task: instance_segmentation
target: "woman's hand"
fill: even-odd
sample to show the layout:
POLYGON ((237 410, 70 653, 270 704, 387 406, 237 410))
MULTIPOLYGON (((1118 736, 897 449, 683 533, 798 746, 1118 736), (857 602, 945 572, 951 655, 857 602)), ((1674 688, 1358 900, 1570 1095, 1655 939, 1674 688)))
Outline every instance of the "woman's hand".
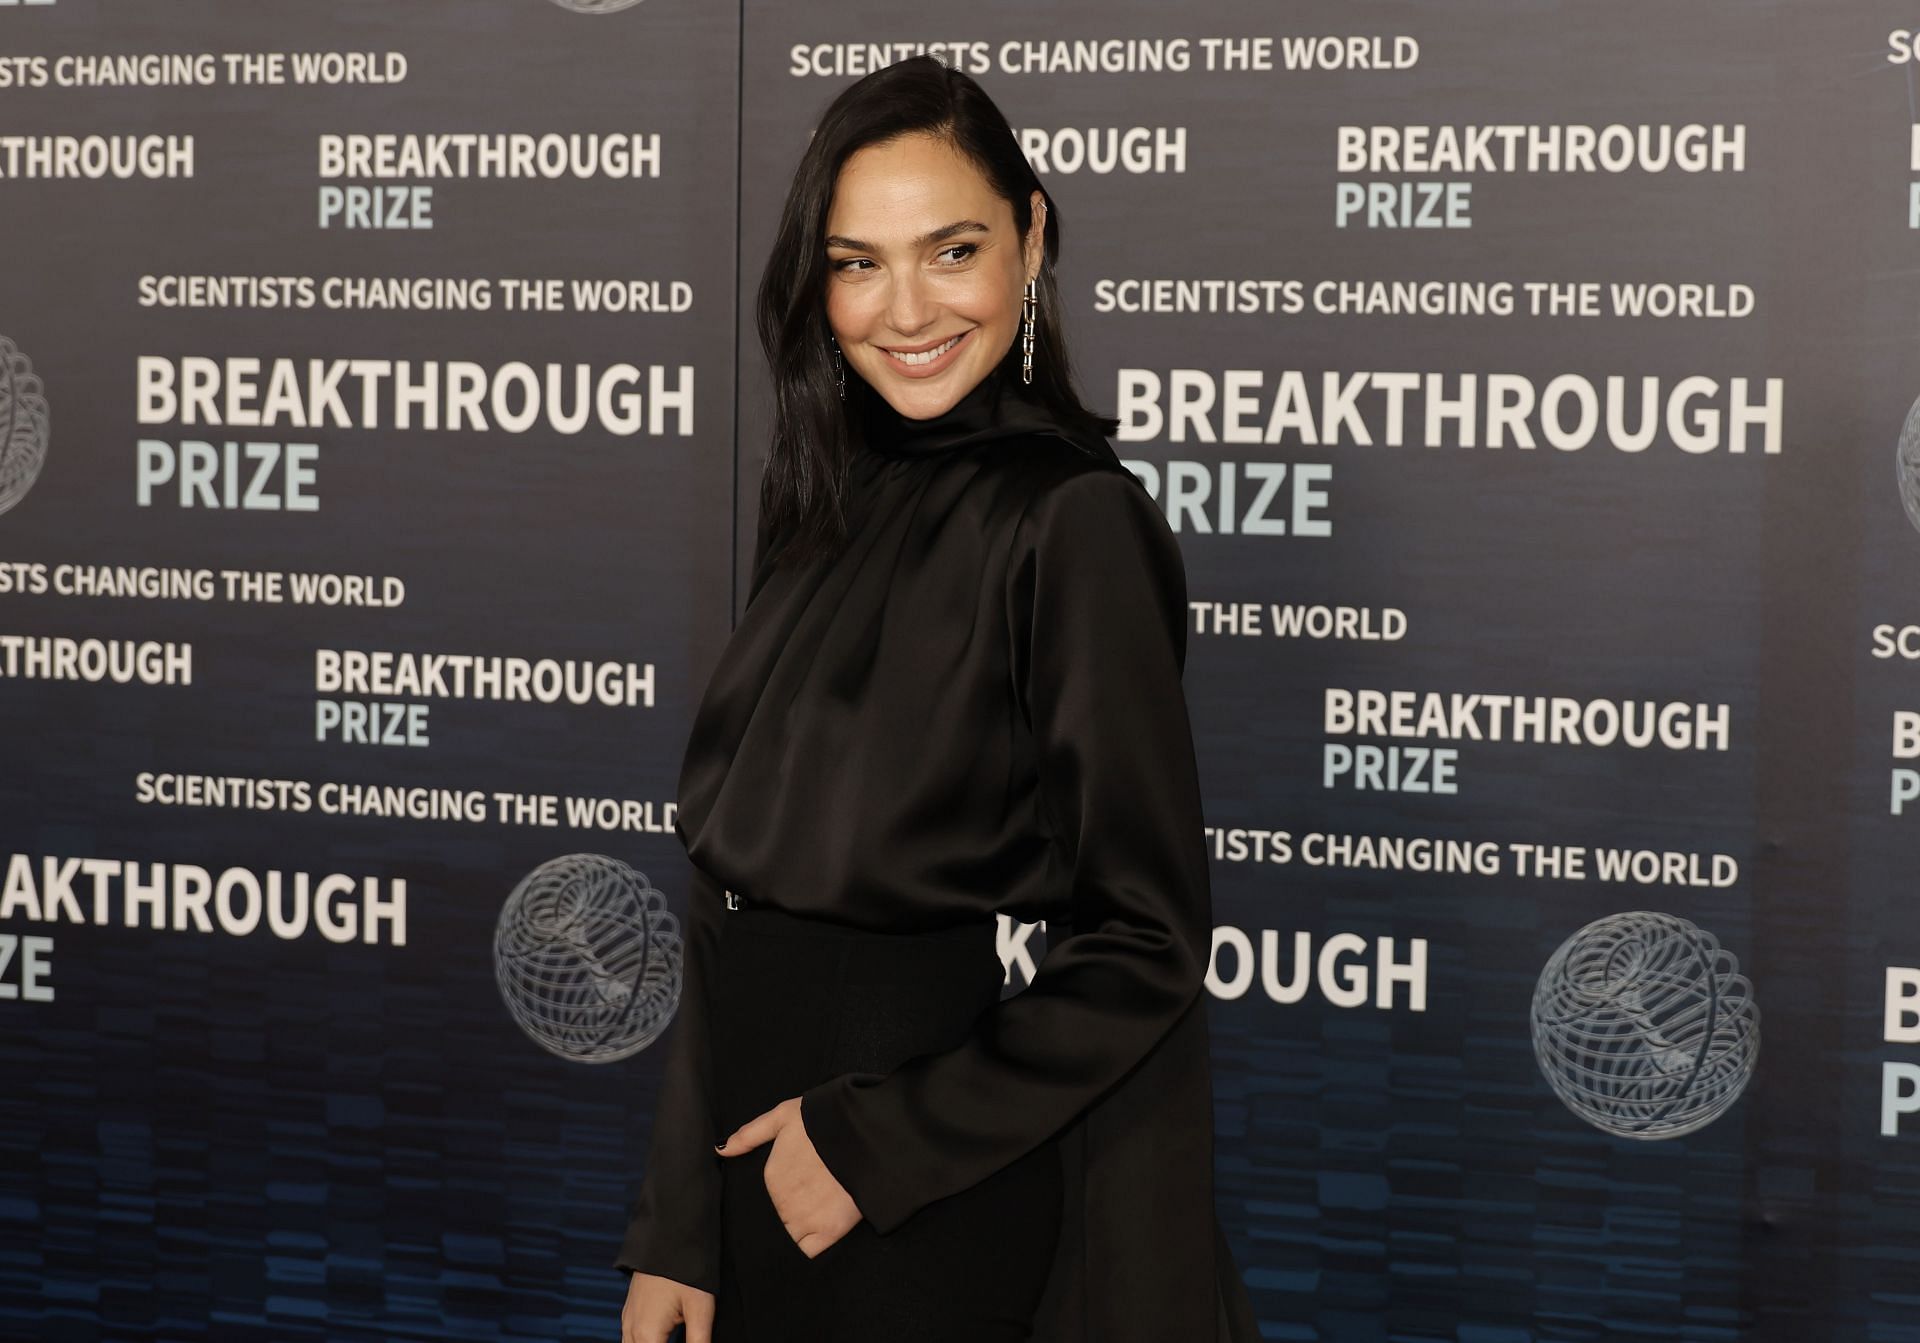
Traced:
POLYGON ((794 1096, 742 1125, 716 1150, 723 1156, 738 1156, 772 1140, 763 1176, 772 1203, 787 1231, 801 1251, 811 1259, 830 1247, 861 1221, 863 1215, 853 1199, 823 1163, 805 1131, 800 1098, 794 1096))
POLYGON ((675 1325, 685 1322, 685 1343, 710 1343, 715 1310, 715 1296, 665 1277, 635 1272, 630 1275, 629 1290, 621 1318, 621 1343, 666 1343, 675 1325))

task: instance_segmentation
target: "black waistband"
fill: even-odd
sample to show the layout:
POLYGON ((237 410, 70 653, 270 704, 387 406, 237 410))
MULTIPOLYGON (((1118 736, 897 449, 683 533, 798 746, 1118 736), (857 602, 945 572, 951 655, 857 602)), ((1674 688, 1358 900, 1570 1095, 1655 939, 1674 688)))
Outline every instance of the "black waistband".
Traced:
POLYGON ((997 938, 996 920, 991 916, 963 924, 929 927, 869 928, 791 911, 732 892, 735 899, 726 905, 728 925, 750 926, 760 931, 833 939, 861 939, 897 945, 925 940, 962 943, 994 943, 997 938))

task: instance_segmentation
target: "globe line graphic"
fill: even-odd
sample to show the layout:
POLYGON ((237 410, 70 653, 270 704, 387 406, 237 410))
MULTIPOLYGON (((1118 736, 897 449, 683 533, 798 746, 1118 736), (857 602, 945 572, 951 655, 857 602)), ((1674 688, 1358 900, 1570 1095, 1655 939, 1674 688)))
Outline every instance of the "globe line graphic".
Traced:
POLYGON ((27 494, 44 466, 49 440, 49 410, 40 381, 26 355, 9 339, 0 335, 0 515, 9 510, 27 494))
POLYGON ((494 941, 496 980, 510 1013, 532 1040, 559 1057, 586 1063, 612 1063, 644 1048, 662 1033, 678 1006, 683 980, 683 942, 678 921, 645 876, 615 858, 575 853, 551 860, 527 875, 507 897, 496 925, 494 941))
POLYGON ((1916 398, 1906 414, 1896 445, 1896 481, 1903 508, 1909 521, 1916 529, 1920 529, 1920 398, 1916 398))
POLYGON ((1553 1091, 1577 1116, 1614 1136, 1650 1140, 1678 1137, 1709 1125, 1737 1100, 1753 1074, 1759 1049, 1759 1010, 1735 959, 1708 933, 1679 916, 1643 911, 1607 916, 1580 929, 1555 952, 1539 978, 1532 1005, 1532 1033, 1536 1060, 1553 1091))

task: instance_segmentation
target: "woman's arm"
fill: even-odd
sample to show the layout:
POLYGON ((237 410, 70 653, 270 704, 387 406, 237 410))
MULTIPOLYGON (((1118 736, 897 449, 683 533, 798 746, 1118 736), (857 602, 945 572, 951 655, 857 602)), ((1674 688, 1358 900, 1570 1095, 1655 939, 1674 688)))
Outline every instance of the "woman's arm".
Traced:
MULTIPOLYGON (((709 976, 724 917, 724 892, 718 882, 695 866, 689 903, 681 1001, 668 1051, 645 1179, 635 1202, 616 1267, 663 1276, 716 1294, 719 1275, 721 1160, 712 1145, 726 1135, 716 1132, 712 1108, 709 976)), ((773 539, 763 510, 757 520, 749 580, 750 596, 773 539)))
POLYGON ((1016 529, 1006 592, 1014 655, 1013 676, 1038 754, 1040 817, 1070 873, 1073 935, 1050 948, 1030 986, 982 1015, 968 1039, 951 1051, 915 1058, 889 1074, 845 1073, 804 1093, 802 1119, 820 1157, 880 1233, 891 1231, 924 1204, 971 1186, 1060 1131, 1140 1062, 1199 996, 1211 947, 1211 909, 1196 762, 1182 683, 1187 615, 1184 565, 1175 537, 1144 487, 1125 470, 1093 470, 1061 480, 1034 501, 1016 529))
POLYGON ((716 880, 695 867, 684 938, 682 992, 668 1048, 644 1178, 614 1267, 661 1276, 715 1294, 719 1290, 721 1159, 712 1148, 719 1139, 712 1112, 709 975, 724 913, 722 892, 716 880))

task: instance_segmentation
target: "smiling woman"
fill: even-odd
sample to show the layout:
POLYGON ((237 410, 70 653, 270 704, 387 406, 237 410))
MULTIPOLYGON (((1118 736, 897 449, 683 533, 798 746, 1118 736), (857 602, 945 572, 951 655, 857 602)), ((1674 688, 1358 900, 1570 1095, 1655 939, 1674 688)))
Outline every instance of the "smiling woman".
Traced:
POLYGON ((961 393, 979 383, 1011 343, 1021 315, 1020 295, 1040 266, 1046 207, 1038 189, 1030 197, 1031 223, 1023 235, 1016 231, 1012 210, 950 140, 927 134, 911 134, 857 151, 842 168, 825 239, 833 275, 826 292, 826 311, 837 347, 856 372, 903 414, 919 420, 951 410, 961 393), (916 237, 916 222, 945 210, 959 216, 916 237))
POLYGON ((1251 1343, 1258 1331, 1213 1207, 1212 1118, 1205 991, 1213 923, 1197 769, 1181 682, 1188 612, 1183 558, 1164 515, 1107 442, 1117 423, 1082 406, 1069 373, 1053 275, 1060 215, 977 83, 921 57, 871 74, 835 99, 803 152, 759 293, 759 326, 779 409, 766 471, 747 604, 696 713, 680 775, 676 829, 694 866, 685 980, 642 1187, 616 1264, 631 1270, 624 1343, 662 1343, 684 1321, 687 1343, 1251 1343), (995 927, 1001 915, 1047 925, 1048 948, 1027 988, 1005 998, 995 927))
POLYGON ((758 334, 775 378, 778 414, 761 493, 761 527, 784 536, 792 557, 813 559, 847 541, 847 487, 863 403, 878 398, 900 416, 919 421, 949 412, 993 370, 1005 367, 1022 387, 1021 400, 1071 436, 1103 444, 1118 422, 1086 409, 1073 385, 1054 273, 1060 250, 1060 211, 1041 186, 1004 116, 973 79, 929 57, 915 57, 871 74, 843 92, 824 113, 798 163, 757 297, 758 334))

